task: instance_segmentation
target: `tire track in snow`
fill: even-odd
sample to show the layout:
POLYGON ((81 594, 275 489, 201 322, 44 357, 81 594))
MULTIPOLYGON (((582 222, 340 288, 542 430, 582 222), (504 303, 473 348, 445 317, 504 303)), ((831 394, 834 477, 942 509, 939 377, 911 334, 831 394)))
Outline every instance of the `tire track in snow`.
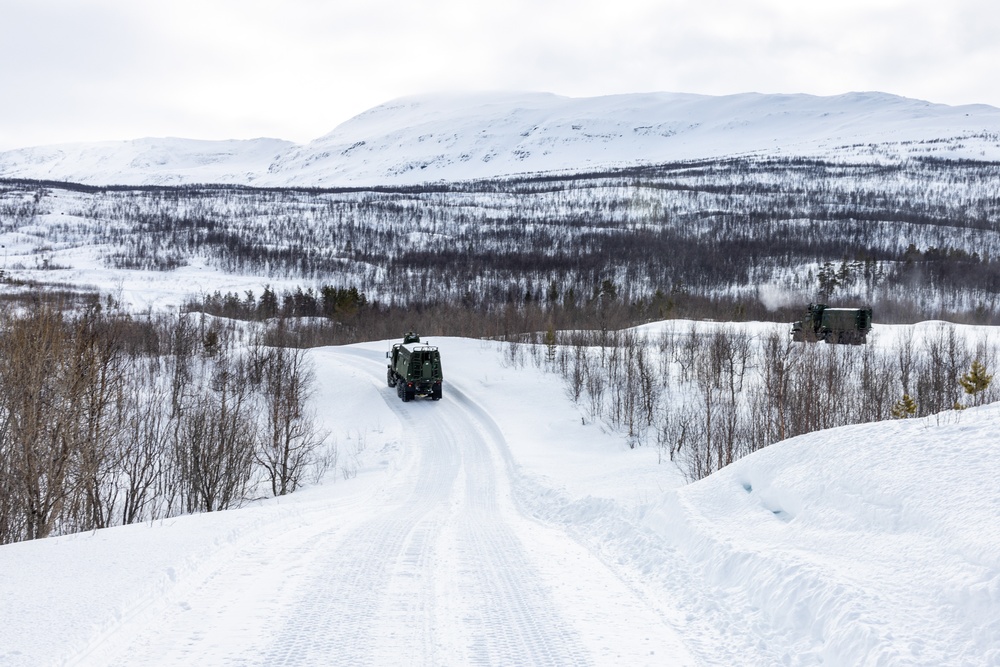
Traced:
POLYGON ((176 584, 141 610, 129 614, 119 626, 86 651, 66 663, 74 665, 135 665, 246 664, 237 655, 252 654, 273 623, 284 611, 283 601, 296 598, 302 579, 299 573, 308 570, 315 554, 324 544, 338 541, 345 524, 337 515, 324 515, 321 509, 313 508, 308 513, 288 512, 284 523, 272 521, 241 536, 238 542, 221 548, 193 571, 179 577, 176 584))
MULTIPOLYGON (((490 442, 496 469, 504 472, 499 478, 508 487, 497 497, 505 500, 507 515, 518 519, 518 533, 526 540, 533 541, 539 546, 534 561, 548 580, 555 582, 560 600, 590 651, 600 664, 658 665, 669 664, 679 667, 699 664, 678 631, 678 612, 670 603, 643 593, 631 578, 618 570, 601 551, 601 539, 606 535, 580 534, 581 526, 559 512, 561 494, 540 486, 522 473, 514 459, 502 430, 486 409, 466 392, 452 385, 450 393, 481 431, 485 440, 490 442)), ((607 520, 619 527, 619 515, 609 506, 607 520)))
MULTIPOLYGON (((453 386, 443 401, 402 403, 381 379, 384 368, 369 351, 337 349, 325 353, 355 368, 379 387, 383 400, 407 428, 400 446, 411 450, 406 467, 396 471, 389 485, 366 497, 377 500, 378 507, 353 505, 356 516, 336 516, 348 508, 330 502, 331 517, 315 511, 303 515, 301 526, 262 532, 260 541, 241 543, 225 562, 219 559, 168 596, 173 608, 150 631, 130 633, 128 658, 112 664, 148 665, 197 664, 226 665, 487 665, 660 664, 669 653, 660 652, 654 661, 639 637, 626 660, 619 649, 634 622, 635 599, 622 601, 609 571, 594 569, 595 558, 583 571, 573 560, 588 557, 563 531, 525 516, 511 493, 516 469, 501 432, 488 413, 453 386), (594 594, 595 586, 609 592, 605 602, 594 594)), ((658 630, 638 623, 648 635, 658 630)))
POLYGON ((461 517, 456 539, 457 547, 471 576, 469 598, 480 602, 468 618, 476 631, 471 650, 472 664, 485 665, 503 664, 580 665, 591 663, 573 627, 563 620, 547 589, 529 561, 519 540, 510 527, 504 522, 497 504, 496 471, 483 445, 478 443, 465 452, 467 475, 466 496, 468 503, 461 517))
MULTIPOLYGON (((317 566, 309 590, 289 613, 284 627, 277 633, 275 641, 263 654, 260 665, 367 665, 384 664, 378 656, 385 653, 418 664, 430 664, 434 648, 427 631, 434 623, 433 568, 433 548, 447 515, 445 507, 458 470, 459 459, 424 425, 412 430, 402 446, 420 449, 416 484, 390 501, 375 516, 358 526, 315 562, 317 566)), ((414 405, 395 408, 403 419, 413 420, 414 405)))
POLYGON ((421 549, 414 549, 397 564, 397 575, 386 582, 386 593, 401 589, 400 574, 423 582, 421 590, 430 600, 389 598, 379 606, 382 612, 374 620, 369 649, 356 656, 355 664, 383 664, 377 660, 368 663, 369 657, 404 658, 413 664, 542 665, 591 664, 574 628, 564 621, 547 588, 528 559, 520 540, 501 514, 498 502, 497 467, 482 427, 469 412, 450 400, 402 404, 386 389, 387 403, 406 422, 416 424, 422 436, 422 474, 437 481, 418 486, 413 495, 413 505, 430 500, 437 511, 410 534, 420 534, 421 549), (416 617, 398 613, 406 605, 430 611, 416 617), (400 636, 410 637, 398 651, 391 650, 400 636), (412 649, 423 645, 423 659, 417 661, 412 649), (421 639, 414 630, 421 621, 426 632, 421 639), (455 482, 459 473, 465 484, 455 482), (416 568, 398 567, 412 563, 416 568), (450 599, 449 589, 458 599, 450 599))
MULTIPOLYGON (((590 550, 567 535, 564 526, 554 526, 528 516, 516 490, 523 481, 500 429, 489 413, 455 384, 448 383, 443 401, 404 404, 412 415, 427 415, 431 421, 429 434, 438 444, 450 444, 462 458, 458 484, 451 493, 454 507, 432 556, 440 573, 432 585, 436 593, 433 634, 434 664, 657 664, 697 665, 672 625, 590 550)), ((337 352, 353 355, 360 361, 381 361, 372 350, 342 349, 337 352)), ((398 413, 405 408, 386 388, 387 404, 398 413)), ((420 664, 406 653, 408 661, 420 664)))

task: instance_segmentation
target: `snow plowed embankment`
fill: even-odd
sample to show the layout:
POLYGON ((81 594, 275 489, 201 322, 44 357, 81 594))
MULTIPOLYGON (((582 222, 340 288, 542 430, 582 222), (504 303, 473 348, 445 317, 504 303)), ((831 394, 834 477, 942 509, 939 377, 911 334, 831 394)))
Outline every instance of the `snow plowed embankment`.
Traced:
POLYGON ((719 603, 743 610, 747 624, 761 629, 761 642, 786 645, 793 664, 889 665, 1000 664, 1000 521, 997 474, 1000 469, 1000 440, 996 428, 1000 408, 986 407, 919 420, 861 425, 812 434, 774 445, 734 464, 703 481, 669 493, 649 511, 644 524, 685 553, 705 586, 718 591, 719 603))

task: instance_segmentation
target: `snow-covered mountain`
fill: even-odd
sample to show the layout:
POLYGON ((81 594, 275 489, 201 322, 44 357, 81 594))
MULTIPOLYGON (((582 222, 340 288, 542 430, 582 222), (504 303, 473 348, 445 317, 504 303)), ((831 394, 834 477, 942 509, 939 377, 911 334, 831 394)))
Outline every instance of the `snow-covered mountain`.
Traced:
POLYGON ((145 138, 136 140, 65 144, 0 152, 0 177, 63 181, 97 185, 175 185, 195 183, 210 183, 245 184, 252 181, 268 163, 294 146, 292 142, 274 139, 208 141, 176 138, 145 138))
POLYGON ((876 93, 861 93, 830 97, 746 94, 720 97, 661 93, 576 99, 543 94, 438 96, 403 99, 374 108, 341 125, 335 131, 304 146, 290 150, 270 166, 266 180, 276 184, 404 183, 491 177, 510 174, 583 170, 750 154, 843 157, 872 152, 870 146, 878 143, 883 158, 930 151, 969 158, 1000 157, 1000 110, 989 106, 951 107, 876 93))
POLYGON ((211 142, 171 138, 27 148, 0 153, 0 177, 58 180, 96 184, 145 184, 220 183, 277 186, 336 186, 419 183, 547 172, 573 172, 645 164, 745 155, 888 161, 927 156, 981 160, 1000 160, 1000 109, 984 105, 949 106, 880 93, 852 93, 835 96, 741 94, 726 96, 660 93, 571 98, 541 93, 481 93, 417 96, 390 101, 350 119, 330 133, 302 146, 275 139, 211 142))

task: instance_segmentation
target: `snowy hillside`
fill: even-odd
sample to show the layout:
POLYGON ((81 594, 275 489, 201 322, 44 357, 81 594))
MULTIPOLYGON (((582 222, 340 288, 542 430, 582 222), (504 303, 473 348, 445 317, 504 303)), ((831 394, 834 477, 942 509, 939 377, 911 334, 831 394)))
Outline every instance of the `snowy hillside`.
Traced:
POLYGON ((638 665, 1000 665, 1000 529, 997 525, 1000 409, 995 405, 921 419, 870 424, 815 433, 768 447, 689 487, 669 463, 658 464, 655 447, 630 448, 599 424, 585 422, 554 374, 506 365, 502 346, 467 339, 441 338, 448 387, 443 401, 402 404, 384 384, 384 342, 314 350, 319 414, 339 444, 341 473, 302 493, 233 510, 0 547, 0 664, 12 667, 46 664, 101 665, 527 664, 638 665))
POLYGON ((633 165, 752 155, 767 157, 808 156, 844 161, 888 161, 931 156, 980 160, 1000 160, 1000 109, 982 105, 953 107, 879 93, 852 93, 836 96, 738 94, 729 96, 653 93, 575 99, 540 93, 425 95, 395 100, 366 111, 312 142, 297 146, 277 140, 202 142, 173 139, 154 139, 22 149, 0 153, 0 177, 58 180, 96 184, 172 184, 205 182, 270 186, 337 186, 423 183, 541 172, 580 172, 633 165))
POLYGON ((288 152, 275 162, 262 182, 277 184, 404 183, 489 177, 521 173, 584 171, 633 165, 754 154, 770 156, 822 156, 838 159, 874 158, 881 160, 928 153, 976 159, 1000 157, 1000 109, 985 106, 950 107, 875 93, 861 93, 830 97, 746 94, 720 97, 661 93, 576 99, 543 94, 439 96, 402 99, 375 108, 347 122, 328 135, 288 152))
POLYGON ((290 142, 273 139, 210 141, 170 138, 146 138, 131 141, 70 144, 16 150, 0 153, 0 177, 63 181, 77 183, 107 185, 174 185, 194 183, 250 183, 265 165, 294 145, 290 142))

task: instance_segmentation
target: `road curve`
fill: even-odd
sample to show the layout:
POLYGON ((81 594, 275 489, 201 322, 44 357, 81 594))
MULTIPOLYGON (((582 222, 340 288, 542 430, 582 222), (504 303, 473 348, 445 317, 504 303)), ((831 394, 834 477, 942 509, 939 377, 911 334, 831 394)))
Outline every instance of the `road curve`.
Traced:
POLYGON ((603 562, 559 528, 525 515, 514 497, 512 479, 515 469, 502 432, 472 392, 448 383, 444 400, 402 403, 384 383, 384 364, 375 353, 351 348, 323 349, 316 362, 347 366, 381 384, 386 407, 404 426, 400 447, 408 450, 407 463, 370 501, 346 506, 330 503, 329 512, 314 512, 290 526, 270 526, 259 538, 201 568, 199 576, 169 591, 170 602, 157 606, 157 617, 123 624, 119 644, 124 647, 111 661, 81 660, 78 664, 167 665, 498 665, 697 664, 668 623, 603 562))

